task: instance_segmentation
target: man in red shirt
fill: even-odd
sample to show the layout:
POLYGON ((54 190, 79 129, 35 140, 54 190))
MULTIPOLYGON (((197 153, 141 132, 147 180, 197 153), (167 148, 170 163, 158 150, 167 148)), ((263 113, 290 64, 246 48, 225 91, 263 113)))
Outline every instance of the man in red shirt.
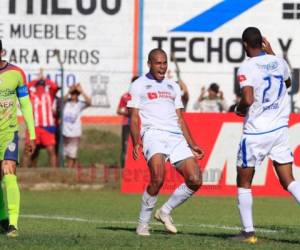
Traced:
MULTIPOLYGON (((33 165, 35 165, 39 154, 40 149, 46 148, 49 157, 50 167, 56 167, 56 161, 55 146, 56 142, 55 137, 56 126, 55 123, 53 106, 56 94, 58 87, 56 83, 48 79, 43 76, 43 70, 41 69, 40 73, 38 78, 28 83, 28 86, 33 109, 35 123, 36 137, 36 143, 37 147, 34 153, 31 158, 33 165)), ((25 153, 23 156, 23 166, 28 166, 29 158, 30 156, 25 153)), ((28 140, 26 139, 26 146, 28 140)))
MULTIPOLYGON (((129 112, 127 107, 127 103, 130 99, 130 95, 128 91, 121 96, 121 97, 117 110, 117 114, 123 116, 122 127, 122 145, 120 159, 120 163, 122 168, 124 168, 125 163, 125 159, 127 150, 127 146, 128 138, 130 131, 130 117, 129 112)), ((133 82, 139 77, 137 76, 133 76, 131 80, 131 82, 133 82)))

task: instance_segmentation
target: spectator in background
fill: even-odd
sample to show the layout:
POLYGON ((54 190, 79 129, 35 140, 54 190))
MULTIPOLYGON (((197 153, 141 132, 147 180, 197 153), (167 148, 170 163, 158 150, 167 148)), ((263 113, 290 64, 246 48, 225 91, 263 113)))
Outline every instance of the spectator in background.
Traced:
POLYGON ((91 106, 91 98, 88 96, 86 94, 79 83, 71 87, 68 92, 64 97, 64 102, 65 102, 63 114, 63 134, 64 138, 63 141, 64 151, 64 155, 67 159, 67 167, 72 168, 76 167, 77 161, 77 154, 82 133, 81 116, 82 111, 89 106, 91 106), (79 101, 79 95, 83 95, 84 101, 79 101))
MULTIPOLYGON (((117 114, 123 116, 122 127, 121 141, 122 140, 121 148, 120 163, 122 168, 124 168, 125 164, 125 160, 127 151, 128 138, 130 131, 130 118, 129 111, 127 107, 127 103, 130 99, 130 95, 128 91, 121 96, 117 110, 117 114)), ((131 80, 131 82, 133 82, 139 77, 137 76, 133 76, 131 80)))
POLYGON ((202 86, 200 95, 193 107, 195 110, 199 110, 201 112, 220 112, 227 111, 227 107, 226 103, 224 99, 223 92, 219 89, 219 85, 216 83, 211 83, 208 89, 207 90, 207 96, 206 93, 205 87, 203 87, 202 86))
MULTIPOLYGON (((54 116, 54 102, 56 93, 58 89, 57 84, 49 79, 45 78, 43 73, 43 69, 40 69, 38 78, 28 83, 30 98, 32 103, 35 123, 36 141, 36 148, 32 156, 25 152, 29 150, 24 150, 22 161, 22 166, 27 167, 30 162, 32 166, 36 166, 40 150, 43 148, 46 148, 48 154, 50 166, 52 167, 56 167, 56 163, 55 144, 56 144, 55 135, 56 128, 54 116)), ((28 133, 26 133, 25 145, 25 149, 27 148, 29 144, 28 133)))

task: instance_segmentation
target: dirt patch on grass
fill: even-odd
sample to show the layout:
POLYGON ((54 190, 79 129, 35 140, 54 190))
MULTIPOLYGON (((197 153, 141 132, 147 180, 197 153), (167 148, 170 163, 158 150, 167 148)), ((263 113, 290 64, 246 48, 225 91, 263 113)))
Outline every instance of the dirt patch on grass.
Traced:
POLYGON ((92 190, 98 190, 107 187, 120 188, 120 179, 122 175, 121 171, 119 168, 112 166, 97 165, 93 165, 89 167, 80 167, 75 169, 59 168, 22 168, 18 169, 18 180, 21 188, 25 189, 34 190, 42 190, 40 191, 49 190, 69 189, 92 190))

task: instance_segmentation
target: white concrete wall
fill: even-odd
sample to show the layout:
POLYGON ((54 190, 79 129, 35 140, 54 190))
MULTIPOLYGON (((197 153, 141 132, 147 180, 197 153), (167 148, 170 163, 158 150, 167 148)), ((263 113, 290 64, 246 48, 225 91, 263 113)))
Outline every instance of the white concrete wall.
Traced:
MULTIPOLYGON (((82 0, 83 8, 87 9, 91 8, 90 13, 85 15, 81 13, 74 0, 58 0, 58 6, 53 6, 54 0, 33 0, 33 9, 29 7, 30 0, 0 0, 0 36, 7 51, 6 59, 24 68, 29 78, 33 78, 39 68, 44 67, 52 78, 59 75, 59 64, 53 54, 53 49, 59 49, 65 58, 66 79, 65 83, 81 82, 89 94, 93 94, 102 87, 107 89, 102 89, 103 96, 98 96, 98 101, 102 107, 89 108, 85 113, 91 115, 114 115, 120 97, 127 89, 132 75, 133 61, 133 52, 134 0, 82 0), (92 2, 96 3, 95 9, 90 7, 92 2), (44 32, 51 29, 57 30, 54 32, 44 32), (30 28, 35 31, 28 35, 30 28), (56 12, 65 12, 64 16, 56 12), (8 3, 15 3, 15 8, 8 3), (108 4, 104 9, 102 3, 108 4), (119 2, 120 8, 115 8, 119 2), (107 10, 113 10, 110 15, 107 10)), ((234 100, 233 92, 234 68, 241 64, 229 61, 225 51, 233 58, 239 57, 242 52, 240 44, 233 42, 227 52, 226 45, 231 39, 240 38, 243 29, 249 26, 257 26, 270 41, 276 53, 282 56, 282 47, 280 41, 285 45, 291 40, 288 50, 288 57, 293 67, 300 68, 300 51, 297 46, 300 42, 300 32, 299 19, 289 20, 282 19, 282 6, 284 2, 294 3, 298 1, 267 0, 261 2, 212 32, 175 32, 169 31, 181 24, 205 11, 221 1, 217 0, 163 0, 144 0, 143 41, 143 73, 147 71, 146 59, 149 50, 158 45, 157 41, 153 40, 154 37, 164 37, 168 40, 162 43, 162 47, 170 54, 171 39, 181 39, 174 44, 184 51, 176 52, 176 57, 182 58, 185 62, 179 62, 183 80, 187 83, 191 95, 187 111, 193 111, 192 106, 199 94, 201 86, 207 86, 212 82, 219 83, 229 104, 234 100), (210 61, 208 57, 209 41, 215 47, 222 46, 223 50, 219 59, 217 53, 213 53, 210 61), (194 45, 193 55, 198 58, 203 58, 203 62, 195 62, 190 59, 190 47, 191 39, 203 39, 194 45)), ((175 70, 174 62, 170 62, 169 68, 175 70)), ((299 94, 295 98, 300 107, 299 94)), ((93 101, 98 102, 96 96, 93 101)), ((58 76, 57 81, 61 82, 58 76)))

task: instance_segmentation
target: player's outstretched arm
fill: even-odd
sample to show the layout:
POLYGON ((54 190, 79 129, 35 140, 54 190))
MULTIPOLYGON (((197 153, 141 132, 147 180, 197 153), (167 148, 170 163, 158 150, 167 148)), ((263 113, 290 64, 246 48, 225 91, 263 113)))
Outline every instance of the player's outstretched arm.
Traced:
POLYGON ((195 143, 192 137, 188 127, 185 122, 182 115, 182 109, 176 109, 176 111, 178 118, 178 122, 180 125, 184 136, 195 157, 198 159, 202 159, 204 157, 204 153, 202 149, 195 143))
POLYGON ((36 137, 35 132, 35 128, 33 114, 31 102, 29 96, 28 89, 26 85, 22 85, 17 88, 17 95, 19 100, 20 106, 21 111, 25 121, 25 123, 29 132, 30 143, 29 148, 29 153, 33 153, 35 146, 35 145, 34 141, 36 137))
POLYGON ((236 107, 235 112, 237 115, 241 116, 245 116, 247 113, 249 108, 252 104, 254 100, 253 93, 253 87, 249 86, 246 86, 242 88, 242 98, 241 100, 236 107))
POLYGON ((131 115, 130 130, 133 146, 133 152, 132 152, 134 160, 137 160, 139 157, 140 140, 139 123, 139 109, 135 108, 131 108, 130 111, 131 115))

